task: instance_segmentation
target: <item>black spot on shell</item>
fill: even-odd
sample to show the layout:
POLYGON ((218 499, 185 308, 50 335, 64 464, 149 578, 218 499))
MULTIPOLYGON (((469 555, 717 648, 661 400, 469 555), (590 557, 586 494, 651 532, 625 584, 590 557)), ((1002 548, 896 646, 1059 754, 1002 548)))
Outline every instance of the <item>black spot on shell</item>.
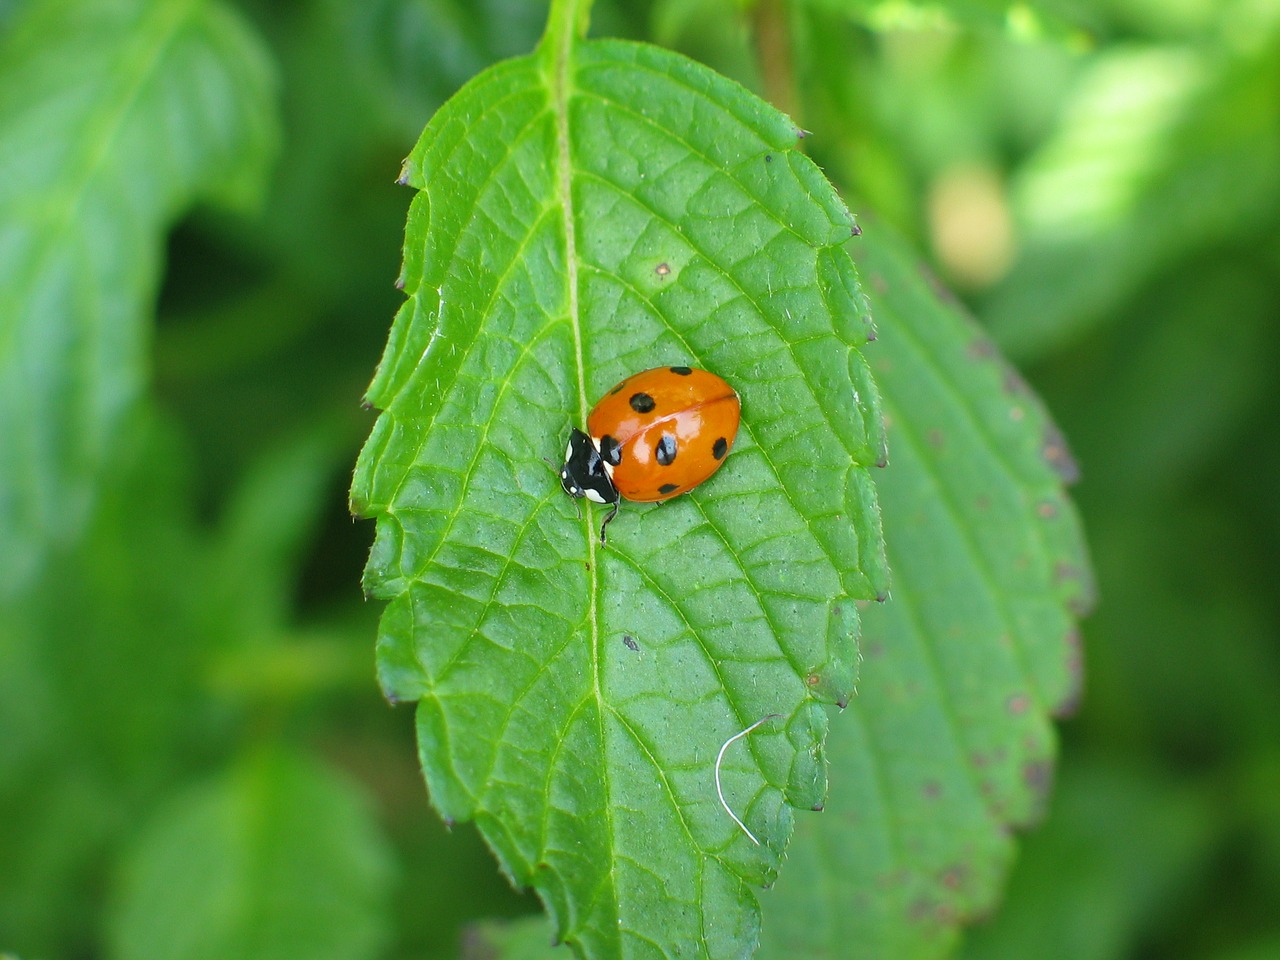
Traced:
POLYGON ((655 402, 651 396, 645 393, 642 392, 631 395, 629 402, 632 409, 639 413, 647 413, 653 410, 655 406, 655 402))
POLYGON ((679 485, 672 483, 667 483, 659 486, 659 492, 664 495, 670 494, 676 491, 679 485))
POLYGON ((692 373, 692 369, 687 366, 673 366, 669 368, 672 373, 683 376, 687 376, 692 373))
POLYGON ((726 455, 728 446, 726 438, 720 437, 715 442, 713 446, 713 455, 718 460, 722 459, 726 455))
POLYGON ((621 447, 618 441, 610 435, 606 435, 600 439, 600 451, 602 456, 605 461, 612 466, 617 466, 621 458, 621 447))
POLYGON ((668 466, 673 462, 677 455, 678 450, 675 436, 671 434, 663 434, 656 447, 655 452, 655 456, 658 463, 663 466, 668 466))

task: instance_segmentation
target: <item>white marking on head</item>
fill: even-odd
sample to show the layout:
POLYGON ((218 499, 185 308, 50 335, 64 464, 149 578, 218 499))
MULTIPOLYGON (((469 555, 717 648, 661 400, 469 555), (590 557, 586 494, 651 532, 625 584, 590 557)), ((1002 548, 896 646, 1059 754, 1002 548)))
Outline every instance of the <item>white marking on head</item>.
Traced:
POLYGON ((602 458, 602 463, 606 476, 612 481, 615 466, 602 458))
POLYGON ((596 489, 587 489, 585 492, 585 496, 591 501, 602 504, 606 502, 603 496, 596 489))
POLYGON ((568 479, 568 474, 567 470, 562 470, 561 474, 561 478, 564 479, 568 479))

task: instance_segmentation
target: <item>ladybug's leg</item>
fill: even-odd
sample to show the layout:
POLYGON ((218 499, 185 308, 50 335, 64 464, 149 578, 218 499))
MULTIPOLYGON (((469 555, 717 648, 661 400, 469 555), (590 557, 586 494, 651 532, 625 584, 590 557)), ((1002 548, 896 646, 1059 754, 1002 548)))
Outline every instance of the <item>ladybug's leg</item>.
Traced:
POLYGON ((600 541, 603 547, 606 543, 606 538, 605 529, 611 520, 618 514, 620 505, 618 501, 615 501, 611 511, 601 524, 601 534, 600 541))

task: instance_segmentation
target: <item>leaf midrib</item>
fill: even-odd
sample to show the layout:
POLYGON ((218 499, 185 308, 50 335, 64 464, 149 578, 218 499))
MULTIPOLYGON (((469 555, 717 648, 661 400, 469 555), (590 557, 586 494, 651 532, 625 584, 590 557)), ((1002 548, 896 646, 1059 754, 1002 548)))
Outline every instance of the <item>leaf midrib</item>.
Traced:
MULTIPOLYGON (((578 391, 579 423, 586 425, 589 410, 586 384, 585 361, 578 289, 578 273, 575 212, 572 194, 572 171, 568 105, 572 86, 571 73, 573 48, 577 38, 576 22, 579 7, 576 0, 560 0, 553 5, 547 30, 548 48, 552 61, 550 79, 557 148, 556 180, 560 205, 563 212, 569 321, 573 335, 578 391)), ((601 682, 601 650, 599 614, 600 573, 596 555, 595 516, 593 508, 582 512, 587 551, 588 591, 587 621, 590 633, 590 664, 601 754, 601 780, 604 792, 603 814, 611 847, 616 841, 617 833, 614 825, 605 698, 601 682)), ((608 858, 608 875, 615 921, 619 919, 617 860, 611 849, 608 858)))

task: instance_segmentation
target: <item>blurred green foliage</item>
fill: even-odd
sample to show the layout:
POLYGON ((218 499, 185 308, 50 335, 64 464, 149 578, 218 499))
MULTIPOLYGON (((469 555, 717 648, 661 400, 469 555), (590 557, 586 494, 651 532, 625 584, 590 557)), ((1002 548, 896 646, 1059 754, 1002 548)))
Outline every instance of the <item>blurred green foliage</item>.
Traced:
MULTIPOLYGON (((594 30, 671 45, 744 82, 796 114, 813 153, 858 211, 873 211, 906 233, 1022 365, 1070 438, 1085 477, 1076 494, 1091 536, 1102 603, 1086 629, 1087 690, 1080 715, 1065 725, 1061 781, 1046 824, 1026 840, 1001 912, 967 938, 965 957, 1247 959, 1280 956, 1280 453, 1280 322, 1280 6, 1270 0, 1047 0, 1043 3, 729 0, 600 1, 594 30)), ((261 103, 280 123, 279 148, 256 213, 184 206, 154 225, 148 243, 167 244, 164 272, 145 291, 150 367, 145 397, 114 434, 90 515, 0 611, 0 948, 25 957, 295 956, 299 943, 326 943, 307 955, 453 957, 464 923, 533 911, 535 903, 510 891, 470 826, 448 831, 432 817, 420 782, 408 716, 386 710, 375 692, 371 643, 378 611, 360 601, 357 583, 373 530, 345 516, 347 473, 372 418, 357 408, 400 298, 392 286, 409 195, 391 182, 429 114, 476 69, 535 43, 546 7, 531 0, 249 0, 215 6, 264 46, 276 84, 261 103), (199 883, 171 890, 178 846, 199 883), (192 936, 211 923, 225 941, 192 936)), ((0 47, 41 15, 42 2, 0 1, 0 47)), ((46 90, 6 89, 30 111, 63 103, 46 90)), ((158 189, 143 162, 127 169, 131 189, 158 189)), ((82 0, 106 14, 136 6, 122 0, 82 0)), ((0 458, 14 456, 13 437, 0 436, 0 458)), ((0 257, 15 235, 0 221, 0 257)))

